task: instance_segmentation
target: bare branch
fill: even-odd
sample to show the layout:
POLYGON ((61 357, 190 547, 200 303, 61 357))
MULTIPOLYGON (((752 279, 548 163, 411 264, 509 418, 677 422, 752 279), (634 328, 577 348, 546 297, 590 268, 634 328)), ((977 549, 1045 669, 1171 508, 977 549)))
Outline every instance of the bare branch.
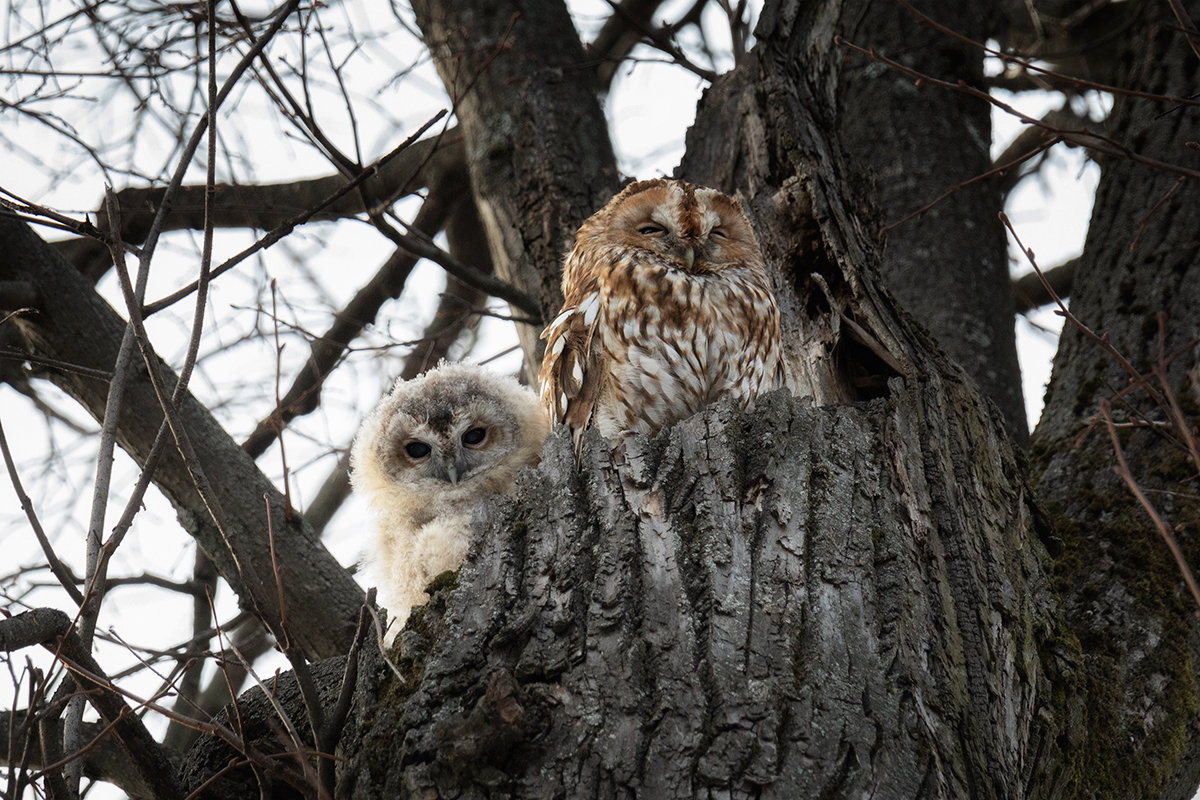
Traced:
MULTIPOLYGON (((309 359, 271 415, 259 422, 255 430, 243 443, 242 448, 255 459, 265 451, 278 435, 277 417, 284 426, 298 416, 310 413, 319 406, 321 389, 325 379, 343 356, 350 342, 360 334, 363 328, 374 321, 383 303, 400 295, 409 274, 415 265, 417 257, 404 250, 394 252, 367 285, 362 288, 342 311, 336 315, 334 323, 323 336, 314 340, 309 359)), ((465 172, 453 168, 440 178, 414 220, 413 227, 432 235, 440 230, 457 199, 467 188, 465 172)))
POLYGON ((75 585, 74 578, 68 568, 59 559, 41 525, 31 500, 25 492, 22 485, 3 430, 0 424, 0 448, 14 491, 18 498, 53 573, 62 587, 77 604, 82 605, 84 597, 75 585))
MULTIPOLYGON (((473 311, 474 304, 480 301, 482 292, 451 277, 447 282, 447 291, 442 294, 434 317, 425 328, 420 340, 406 358, 400 376, 400 380, 411 380, 448 356, 451 347, 459 338, 472 316, 463 310, 473 311)), ((464 197, 453 210, 447 222, 446 231, 451 252, 461 258, 483 265, 490 273, 492 264, 484 230, 474 203, 464 197)), ((314 499, 305 511, 305 518, 320 531, 350 494, 348 455, 343 454, 314 499)))
POLYGON ((183 798, 183 793, 178 784, 174 769, 142 722, 108 680, 73 631, 70 618, 59 610, 41 608, 0 621, 0 650, 7 652, 37 644, 42 645, 63 660, 93 706, 114 729, 117 739, 156 798, 183 798))
MULTIPOLYGON (((224 534, 206 521, 208 514, 183 463, 167 452, 153 479, 178 508, 185 528, 195 537, 246 604, 268 620, 277 618, 273 593, 261 591, 260 579, 271 573, 262 530, 261 495, 270 493, 273 505, 282 509, 282 497, 205 409, 188 394, 179 409, 199 454, 201 468, 218 484, 217 492, 228 511, 224 534)), ((7 245, 0 253, 0 279, 28 280, 36 283, 46 299, 37 318, 20 318, 16 323, 31 350, 95 369, 111 369, 126 327, 123 321, 98 297, 89 282, 34 235, 26 225, 0 217, 0 233, 7 245)), ((297 634, 306 650, 316 655, 331 655, 350 646, 362 591, 300 521, 285 521, 289 545, 283 553, 291 579, 285 588, 290 609, 303 609, 311 624, 297 634)), ((127 388, 127 415, 123 413, 118 433, 119 444, 143 465, 152 454, 163 416, 156 394, 144 383, 127 388)), ((104 407, 107 387, 91 378, 54 370, 48 376, 99 418, 104 407)), ((169 392, 175 384, 174 376, 156 360, 164 382, 160 388, 169 392)))
MULTIPOLYGON (((1024 129, 995 160, 996 167, 1007 170, 999 176, 999 184, 1002 193, 1007 194, 1019 181, 1035 170, 1020 170, 1011 168, 1029 159, 1029 157, 1046 151, 1045 142, 1053 136, 1051 130, 1085 131, 1088 126, 1103 129, 1103 124, 1094 122, 1086 115, 1077 114, 1068 103, 1059 108, 1047 112, 1040 120, 1043 126, 1031 126, 1024 129)), ((1063 142, 1069 147, 1079 146, 1071 143, 1063 142)), ((1054 143, 1062 141, 1054 137, 1054 143)))
POLYGON ((1129 469, 1113 421, 1111 404, 1106 398, 1100 398, 1100 411, 1106 424, 1118 463, 1114 468, 1114 472, 1124 481, 1151 519, 1170 551, 1197 607, 1195 615, 1200 618, 1200 589, 1183 553, 1170 527, 1163 520, 1141 490, 1129 469))
POLYGON ((588 47, 588 51, 595 54, 598 59, 596 66, 596 86, 601 91, 608 91, 621 63, 642 39, 642 27, 634 27, 633 20, 637 21, 643 26, 648 26, 664 0, 622 0, 613 7, 613 11, 588 47))
MULTIPOLYGON (((623 16, 629 28, 640 33, 640 37, 645 43, 669 56, 673 62, 710 83, 717 79, 717 73, 712 70, 701 67, 691 62, 675 42, 673 28, 659 29, 649 25, 649 19, 644 20, 636 14, 647 11, 644 7, 638 6, 628 9, 624 5, 613 0, 606 0, 613 9, 615 16, 623 16)), ((654 9, 650 9, 651 16, 654 9)))
MULTIPOLYGON (((135 800, 153 800, 152 791, 138 773, 128 756, 113 735, 98 736, 109 727, 106 723, 84 722, 82 731, 89 744, 82 756, 84 777, 111 782, 135 800)), ((61 760, 62 719, 40 712, 33 720, 28 710, 0 711, 0 761, 20 743, 10 738, 10 732, 18 732, 30 722, 36 723, 38 730, 27 739, 33 745, 28 752, 28 769, 42 770, 45 780, 62 780, 58 770, 48 768, 61 760)))

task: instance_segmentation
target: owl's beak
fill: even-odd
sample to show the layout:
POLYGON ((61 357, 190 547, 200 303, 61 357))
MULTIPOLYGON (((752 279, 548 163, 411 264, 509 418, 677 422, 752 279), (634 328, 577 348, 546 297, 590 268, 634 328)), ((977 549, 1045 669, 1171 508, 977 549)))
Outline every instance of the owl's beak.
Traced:
POLYGON ((684 245, 684 259, 686 263, 686 269, 690 272, 693 268, 695 257, 695 248, 689 243, 684 245))
POLYGON ((452 463, 445 465, 446 472, 450 482, 455 485, 458 481, 457 466, 452 463))

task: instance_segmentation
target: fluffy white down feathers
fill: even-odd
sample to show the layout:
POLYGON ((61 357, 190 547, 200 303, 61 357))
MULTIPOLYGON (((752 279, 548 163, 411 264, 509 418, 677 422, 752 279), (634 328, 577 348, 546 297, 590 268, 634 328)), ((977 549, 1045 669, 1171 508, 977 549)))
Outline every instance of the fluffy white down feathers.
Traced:
POLYGON ((351 479, 354 489, 367 497, 376 519, 376 528, 365 559, 369 580, 380 588, 380 601, 391 615, 388 640, 402 627, 413 606, 429 600, 424 588, 440 573, 460 568, 470 544, 472 512, 478 500, 508 491, 521 467, 537 465, 549 423, 533 392, 510 377, 498 375, 474 365, 443 362, 414 381, 398 382, 362 423, 351 451, 351 479))

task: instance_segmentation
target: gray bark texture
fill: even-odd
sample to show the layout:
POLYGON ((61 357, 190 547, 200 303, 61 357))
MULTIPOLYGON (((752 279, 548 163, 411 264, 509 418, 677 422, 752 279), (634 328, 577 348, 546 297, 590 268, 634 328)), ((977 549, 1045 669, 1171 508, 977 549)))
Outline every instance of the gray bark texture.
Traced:
MULTIPOLYGON (((1128 383, 1096 348, 1068 330, 1031 462, 1013 443, 1005 416, 880 285, 890 248, 922 249, 917 232, 880 246, 875 184, 841 149, 856 124, 846 97, 862 69, 833 38, 875 29, 876 3, 778 1, 764 6, 753 52, 711 86, 700 105, 678 176, 739 194, 757 230, 782 310, 786 353, 801 393, 766 395, 745 415, 725 400, 654 438, 634 437, 614 447, 590 432, 578 457, 564 429, 549 436, 539 468, 523 471, 513 492, 476 508, 474 545, 462 570, 439 578, 388 654, 367 643, 360 652, 353 708, 338 745, 338 798, 974 798, 1187 797, 1197 784, 1196 622, 1154 530, 1111 471, 1112 451, 1097 432, 1073 449, 1098 398, 1128 383), (1048 503, 1040 505, 1026 477, 1032 470, 1048 503)), ((592 75, 566 11, 556 0, 416 2, 414 11, 459 116, 474 199, 497 273, 556 313, 560 258, 578 224, 619 186, 592 75)), ((1158 310, 1168 312, 1168 381, 1191 421, 1198 417, 1197 187, 1120 161, 1107 168, 1072 302, 1086 322, 1107 331, 1140 369, 1154 366, 1158 310)), ((249 460, 189 397, 184 411, 208 474, 239 526, 227 541, 216 534, 181 464, 163 463, 160 479, 186 524, 249 608, 271 626, 278 617, 260 506, 263 492, 279 500, 249 460)), ((33 352, 109 370, 124 323, 24 225, 0 216, 0 278, 36 286, 40 312, 17 318, 33 352)), ((360 593, 302 524, 275 512, 276 536, 288 537, 285 595, 295 634, 314 656, 349 650, 360 593)), ((1129 39, 1124 81, 1137 88, 1188 95, 1198 70, 1175 23, 1150 10, 1129 39)), ((1124 434, 1131 461, 1171 520, 1196 531, 1195 464, 1148 428, 1124 434)), ((1119 99, 1113 134, 1161 159, 1175 158, 1198 121, 1196 110, 1119 99)), ((189 755, 180 783, 209 797, 288 796, 292 788, 229 766, 238 752, 206 738, 189 755)), ((300 777, 274 706, 260 691, 222 719, 300 777)), ((120 442, 137 457, 160 424, 151 388, 136 380, 120 442)), ((49 376, 90 408, 103 407, 103 382, 54 369, 49 376)), ((989 281, 990 226, 976 249, 923 258, 973 264, 970 280, 989 281)), ((277 702, 304 736, 304 712, 295 678, 280 678, 277 702)), ((342 660, 314 667, 317 692, 327 705, 339 694, 342 660)), ((523 328, 527 365, 539 363, 536 324, 523 328)), ((1128 395, 1139 415, 1156 419, 1140 394, 1128 395)), ((955 223, 931 216, 944 237, 955 223)))
MULTIPOLYGON (((344 789, 349 797, 1022 797, 1037 773, 1048 713, 1041 647, 1053 625, 1042 550, 1011 447, 997 436, 998 420, 943 402, 932 408, 897 381, 890 399, 816 409, 776 393, 745 419, 723 403, 652 441, 637 439, 617 451, 591 436, 578 468, 564 430, 548 439, 542 467, 522 476, 515 499, 487 503, 476 513, 477 545, 454 586, 411 622, 393 652, 407 683, 376 669, 378 685, 361 687, 380 702, 361 706, 342 745, 351 754, 344 789), (953 494, 960 502, 928 504, 929 497, 953 494), (922 435, 923 423, 941 431, 937 438, 922 435)), ((935 380, 928 392, 946 397, 977 396, 966 383, 935 380)))
MULTIPOLYGON (((1005 232, 998 216, 1003 204, 997 179, 970 185, 938 203, 926 213, 888 230, 880 269, 887 287, 916 319, 928 328, 945 352, 975 380, 985 396, 997 403, 1017 443, 1027 444, 1028 430, 1016 350, 1005 232)), ((841 128, 851 163, 871 173, 884 223, 890 226, 935 201, 950 188, 991 170, 991 106, 979 98, 931 86, 918 87, 912 77, 865 56, 853 54, 846 70, 840 111, 845 121, 841 128)), ((919 72, 944 81, 983 85, 983 52, 920 22, 897 2, 875 3, 866 1, 843 37, 919 72)), ((981 43, 996 35, 999 3, 922 2, 921 11, 946 27, 981 43)))
MULTIPOLYGON (((1079 770, 1071 790, 1079 797, 1191 798, 1200 776, 1197 718, 1200 702, 1196 663, 1200 655, 1196 607, 1167 548, 1125 483, 1114 472, 1114 447, 1102 421, 1095 426, 1101 398, 1111 399, 1117 423, 1149 421, 1157 424, 1123 429, 1119 438, 1133 475, 1175 533, 1193 571, 1200 562, 1200 506, 1195 469, 1165 411, 1100 347, 1067 322, 1056 357, 1045 410, 1034 437, 1033 452, 1039 489, 1066 549, 1056 561, 1055 580, 1064 596, 1066 620, 1079 638, 1084 668, 1079 676, 1087 700, 1072 727, 1087 768, 1079 770)), ((1151 375, 1165 354, 1165 385, 1174 395, 1194 436, 1200 421, 1200 249, 1200 184, 1117 159, 1105 160, 1085 250, 1078 263, 1070 310, 1097 334, 1107 335, 1113 346, 1161 392, 1165 386, 1151 375), (1165 314, 1161 345, 1159 313, 1165 314)), ((1143 6, 1131 31, 1123 40, 1117 80, 1121 87, 1162 95, 1192 96, 1197 89, 1198 59, 1167 6, 1143 6)), ((1108 126, 1115 140, 1135 144, 1139 153, 1195 169, 1200 159, 1184 145, 1200 131, 1200 108, 1117 95, 1108 126)), ((1200 3, 1185 3, 1193 21, 1200 17, 1200 3)))

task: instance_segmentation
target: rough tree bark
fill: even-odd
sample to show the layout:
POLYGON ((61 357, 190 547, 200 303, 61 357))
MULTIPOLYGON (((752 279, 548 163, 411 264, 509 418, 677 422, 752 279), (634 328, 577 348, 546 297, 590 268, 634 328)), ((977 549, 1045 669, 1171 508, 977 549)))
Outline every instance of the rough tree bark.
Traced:
POLYGON ((671 797, 738 796, 1025 797, 1055 794, 1060 776, 1056 740, 1066 727, 1063 693, 1072 656, 1047 580, 1048 561, 1016 451, 975 388, 874 286, 876 220, 855 192, 833 136, 838 80, 833 39, 842 5, 778 4, 764 10, 754 56, 708 91, 681 174, 744 194, 773 270, 793 345, 789 355, 818 401, 817 407, 776 394, 745 418, 720 405, 652 441, 636 439, 615 452, 593 436, 578 465, 562 432, 548 440, 543 466, 523 479, 514 499, 486 504, 477 514, 477 546, 453 585, 413 619, 394 652, 406 680, 372 669, 362 689, 380 702, 363 707, 343 746, 350 757, 344 789, 349 796, 671 797))
MULTIPOLYGON (((997 403, 1017 443, 1027 444, 1028 430, 1016 350, 1005 233, 998 215, 1003 205, 998 180, 989 180, 966 187, 920 216, 888 230, 880 269, 886 284, 905 308, 927 327, 947 354, 964 368, 988 398, 997 403)), ((918 87, 912 78, 866 56, 846 54, 852 62, 845 75, 841 127, 852 162, 871 172, 884 222, 890 226, 938 199, 945 191, 991 170, 991 106, 983 99, 934 87, 918 87)), ((867 3, 848 19, 858 22, 843 35, 857 45, 868 46, 918 72, 948 81, 964 80, 976 88, 983 85, 983 52, 921 23, 897 2, 867 3)), ((921 4, 921 11, 948 28, 981 43, 996 35, 1000 3, 965 3, 943 0, 921 4)))
MULTIPOLYGON (((341 740, 340 797, 797 797, 1048 798, 1086 796, 1185 797, 1195 785, 1195 624, 1150 526, 1110 473, 1111 453, 1094 433, 1082 450, 1070 449, 1100 391, 1125 379, 1068 331, 1034 455, 1051 513, 1042 513, 1025 479, 1026 461, 976 387, 879 288, 878 215, 866 183, 841 154, 845 55, 833 42, 867 14, 857 2, 780 0, 764 7, 751 56, 707 91, 679 175, 740 193, 758 230, 783 310, 788 353, 807 398, 770 394, 747 416, 722 402, 654 439, 635 437, 615 450, 591 433, 578 460, 563 430, 548 438, 543 465, 522 475, 512 498, 496 498, 476 510, 476 544, 458 575, 440 580, 429 605, 415 613, 390 654, 399 676, 369 647, 362 652, 355 710, 341 740)), ((473 186, 498 271, 552 313, 557 307, 558 258, 574 227, 615 189, 611 152, 573 28, 559 3, 473 0, 446 7, 418 2, 417 15, 462 122, 473 186)), ((1075 293, 1077 309, 1143 367, 1153 366, 1156 311, 1169 313, 1167 352, 1189 345, 1167 374, 1178 397, 1197 392, 1196 187, 1119 164, 1107 170, 1075 293)), ((1187 95, 1197 67, 1175 25, 1148 17, 1130 43, 1129 84, 1187 95)), ((1196 527, 1193 467, 1149 432, 1125 438, 1133 462, 1174 520, 1196 527)), ((1137 102, 1118 106, 1115 131, 1161 158, 1176 153, 1197 120, 1194 108, 1163 110, 1137 102)), ((321 689, 330 697, 340 669, 327 664, 321 689)), ((192 789, 211 773, 195 765, 183 777, 192 789)), ((189 764, 226 765, 228 757, 206 753, 189 764)), ((537 361, 531 326, 525 335, 527 360, 537 361)))
MULTIPOLYGON (((1190 564, 1200 564, 1200 516, 1195 465, 1165 423, 1169 417, 1104 350, 1068 322, 1057 353, 1045 409, 1032 445, 1040 490, 1066 548, 1056 560, 1056 580, 1067 601, 1064 612, 1081 645, 1086 698, 1071 733, 1087 760, 1071 787, 1076 797, 1191 798, 1200 777, 1200 740, 1196 724, 1200 700, 1196 666, 1200 653, 1196 608, 1167 549, 1125 483, 1114 473, 1113 446, 1103 421, 1084 436, 1105 398, 1111 399, 1118 424, 1148 420, 1156 425, 1122 430, 1120 440, 1133 474, 1165 520, 1173 527, 1190 564)), ((1164 354, 1171 360, 1164 381, 1178 401, 1193 431, 1200 422, 1200 254, 1200 184, 1117 159, 1105 161, 1085 250, 1078 264, 1070 310, 1097 334, 1104 334, 1136 369, 1150 376, 1164 354), (1163 341, 1159 343, 1159 312, 1165 313, 1163 341)), ((1187 97, 1195 94, 1200 62, 1167 5, 1143 6, 1129 34, 1120 40, 1118 86, 1144 92, 1187 97)), ((1200 129, 1200 108, 1117 96, 1108 126, 1115 140, 1135 144, 1140 154, 1197 169, 1200 157, 1185 146, 1200 129)), ((1200 3, 1185 4, 1193 20, 1200 18, 1200 3)))

